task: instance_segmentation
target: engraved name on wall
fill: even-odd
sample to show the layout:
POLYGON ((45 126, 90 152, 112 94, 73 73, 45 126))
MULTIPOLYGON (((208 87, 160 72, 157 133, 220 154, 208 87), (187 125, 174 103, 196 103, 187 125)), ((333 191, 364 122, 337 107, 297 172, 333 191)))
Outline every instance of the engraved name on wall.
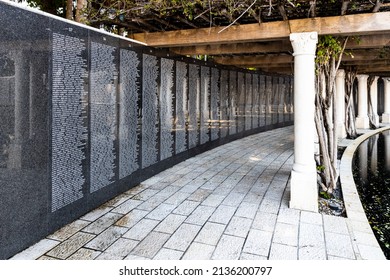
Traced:
POLYGON ((195 65, 189 65, 189 95, 188 99, 189 105, 188 109, 189 113, 188 123, 189 123, 188 127, 189 133, 189 148, 193 148, 197 146, 199 141, 198 117, 200 114, 199 106, 200 98, 200 83, 199 70, 199 66, 195 65))
POLYGON ((202 66, 201 69, 201 97, 200 120, 200 144, 204 144, 210 140, 209 133, 210 110, 209 104, 210 96, 210 68, 208 67, 202 66))
POLYGON ((130 175, 134 172, 139 169, 139 165, 138 126, 138 98, 140 86, 139 83, 140 72, 138 68, 140 63, 137 53, 131 50, 121 49, 120 52, 120 86, 119 129, 119 180, 130 175))
POLYGON ((175 144, 176 154, 183 152, 187 150, 186 123, 187 110, 188 76, 188 69, 187 64, 183 62, 177 61, 176 64, 176 108, 175 125, 176 123, 175 132, 176 130, 175 139, 175 144))
POLYGON ((174 76, 173 78, 174 61, 166 58, 161 58, 161 62, 160 93, 160 134, 160 160, 167 159, 173 155, 174 147, 174 136, 173 132, 174 118, 174 106, 173 102, 174 98, 173 94, 174 76))
POLYGON ((158 152, 157 148, 158 142, 158 128, 159 124, 158 109, 158 82, 159 70, 157 57, 151 55, 143 54, 143 76, 142 83, 143 81, 142 98, 142 168, 145 168, 154 164, 158 161, 158 152))
POLYGON ((83 187, 86 181, 83 171, 83 166, 86 155, 87 129, 85 122, 87 115, 86 109, 87 105, 87 92, 84 87, 85 81, 87 78, 87 63, 85 58, 86 44, 84 39, 57 33, 52 33, 52 132, 51 136, 52 150, 51 182, 52 188, 52 205, 51 210, 53 212, 83 197, 83 187))
POLYGON ((116 158, 114 142, 116 139, 116 100, 117 74, 115 63, 115 56, 116 48, 108 45, 95 42, 91 42, 91 57, 90 80, 90 102, 91 118, 90 122, 91 136, 91 164, 90 168, 91 184, 91 192, 94 192, 114 182, 115 170, 115 162, 116 158))
POLYGON ((210 131, 211 136, 211 140, 217 140, 219 137, 219 132, 220 122, 219 118, 220 113, 219 98, 219 88, 220 71, 216 68, 212 68, 211 71, 211 84, 210 105, 210 115, 211 133, 210 131))

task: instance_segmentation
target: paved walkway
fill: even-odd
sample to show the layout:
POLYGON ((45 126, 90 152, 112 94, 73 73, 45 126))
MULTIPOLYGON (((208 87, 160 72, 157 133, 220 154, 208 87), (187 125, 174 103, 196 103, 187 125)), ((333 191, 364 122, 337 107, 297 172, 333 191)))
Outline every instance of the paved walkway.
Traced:
POLYGON ((293 160, 293 127, 287 127, 257 134, 222 146, 187 160, 145 181, 140 185, 115 198, 39 242, 35 245, 15 256, 14 259, 158 259, 166 260, 175 259, 201 260, 216 259, 239 259, 246 260, 269 259, 273 260, 292 259, 362 259, 348 219, 292 209, 288 208, 289 194, 288 182, 293 160))

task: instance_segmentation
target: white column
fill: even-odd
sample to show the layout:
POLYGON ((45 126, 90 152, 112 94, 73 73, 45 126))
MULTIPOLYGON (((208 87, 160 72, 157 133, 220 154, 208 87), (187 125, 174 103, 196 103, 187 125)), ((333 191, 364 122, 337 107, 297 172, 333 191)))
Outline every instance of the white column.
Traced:
POLYGON ((375 76, 372 84, 370 87, 370 96, 372 107, 373 112, 372 112, 374 123, 378 128, 379 125, 379 117, 377 112, 378 110, 378 89, 377 91, 378 86, 377 82, 379 77, 375 76))
POLYGON ((356 127, 362 129, 364 129, 369 128, 368 107, 367 87, 367 83, 368 75, 357 75, 358 81, 358 115, 356 119, 356 127))
POLYGON ((337 71, 336 80, 336 91, 335 102, 336 116, 335 114, 336 122, 336 127, 337 135, 338 139, 342 139, 346 137, 345 118, 345 70, 341 69, 337 71))
POLYGON ((292 44, 294 52, 294 150, 294 160, 293 169, 291 175, 291 190, 290 207, 303 210, 318 212, 318 193, 316 167, 314 159, 314 142, 315 126, 314 121, 315 101, 315 54, 318 37, 317 32, 306 32, 302 33, 294 33, 290 34, 290 40, 292 44))
POLYGON ((384 112, 382 115, 382 123, 390 123, 390 78, 384 78, 386 77, 382 78, 384 82, 384 112))

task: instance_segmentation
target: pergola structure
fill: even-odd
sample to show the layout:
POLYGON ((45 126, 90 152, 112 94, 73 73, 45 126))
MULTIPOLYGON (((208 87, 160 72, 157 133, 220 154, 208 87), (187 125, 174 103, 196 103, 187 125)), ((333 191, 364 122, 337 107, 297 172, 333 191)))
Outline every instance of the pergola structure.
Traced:
MULTIPOLYGON (((371 92, 371 98, 375 112, 377 107, 377 97, 376 84, 379 77, 383 79, 385 87, 385 111, 382 117, 382 122, 390 122, 390 0, 294 1, 283 0, 279 1, 267 0, 265 1, 236 1, 245 3, 247 9, 235 18, 224 14, 222 1, 209 1, 209 9, 197 10, 197 15, 190 21, 179 8, 165 9, 164 13, 151 10, 129 9, 118 18, 113 17, 109 20, 96 20, 93 24, 110 24, 125 28, 130 37, 154 47, 169 48, 172 52, 183 55, 209 55, 217 63, 246 68, 255 68, 259 70, 294 75, 294 106, 295 122, 294 126, 295 146, 294 151, 295 157, 291 180, 291 207, 305 210, 318 211, 317 201, 316 170, 314 158, 314 136, 315 55, 318 36, 325 35, 357 37, 348 41, 346 48, 353 56, 344 55, 340 69, 351 65, 357 69, 359 88, 357 128, 369 128, 367 101, 367 80, 370 75, 376 77, 371 92), (217 6, 222 10, 214 17, 211 10, 217 6)), ((344 118, 344 84, 345 74, 344 70, 339 70, 336 81, 336 110, 338 111, 336 123, 339 138, 345 137, 344 118)))

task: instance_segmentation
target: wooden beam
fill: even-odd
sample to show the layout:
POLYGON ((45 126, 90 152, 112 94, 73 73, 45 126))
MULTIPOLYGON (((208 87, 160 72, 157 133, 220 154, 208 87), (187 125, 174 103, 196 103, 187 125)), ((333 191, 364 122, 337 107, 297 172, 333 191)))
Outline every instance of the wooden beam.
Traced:
MULTIPOLYGON (((241 67, 241 66, 254 67, 260 65, 271 65, 288 64, 293 63, 293 55, 285 55, 281 54, 277 55, 273 54, 274 55, 262 55, 240 56, 235 56, 231 57, 229 56, 219 57, 215 57, 214 60, 217 63, 227 65, 233 65, 241 67)), ((354 62, 355 61, 365 61, 369 62, 378 61, 383 61, 384 59, 379 56, 379 52, 365 51, 356 51, 349 55, 343 55, 342 61, 354 62)))
POLYGON ((390 33, 384 33, 386 34, 374 35, 360 36, 355 40, 352 38, 349 39, 347 43, 346 49, 351 49, 372 48, 381 48, 385 46, 390 46, 390 33))
POLYGON ((319 35, 336 35, 340 36, 377 34, 385 32, 390 32, 390 12, 379 12, 381 13, 358 14, 341 16, 290 20, 286 21, 280 21, 257 24, 258 23, 233 26, 219 33, 224 27, 216 27, 196 29, 174 31, 150 33, 141 33, 132 35, 133 39, 143 42, 151 46, 166 47, 184 46, 229 43, 238 43, 284 39, 288 38, 291 33, 308 32, 317 31, 319 35))
MULTIPOLYGON (((276 53, 280 52, 287 53, 292 53, 291 43, 287 40, 281 40, 277 41, 262 42, 240 43, 224 44, 202 45, 175 47, 169 49, 173 52, 182 55, 212 55, 235 54, 265 53, 276 53)), ((347 43, 346 50, 358 49, 381 48, 385 46, 390 46, 390 32, 385 34, 375 35, 360 36, 356 39, 350 38, 347 43)))
POLYGON ((286 40, 282 40, 280 41, 265 42, 245 43, 228 44, 210 45, 201 45, 184 47, 180 47, 170 48, 171 51, 182 55, 198 55, 205 54, 210 55, 233 54, 263 53, 291 52, 292 52, 292 47, 290 42, 286 40))
POLYGON ((243 65, 247 66, 256 65, 269 65, 292 63, 293 61, 293 56, 291 55, 262 55, 258 56, 247 56, 225 57, 217 57, 213 59, 217 63, 227 65, 243 66, 243 65))

